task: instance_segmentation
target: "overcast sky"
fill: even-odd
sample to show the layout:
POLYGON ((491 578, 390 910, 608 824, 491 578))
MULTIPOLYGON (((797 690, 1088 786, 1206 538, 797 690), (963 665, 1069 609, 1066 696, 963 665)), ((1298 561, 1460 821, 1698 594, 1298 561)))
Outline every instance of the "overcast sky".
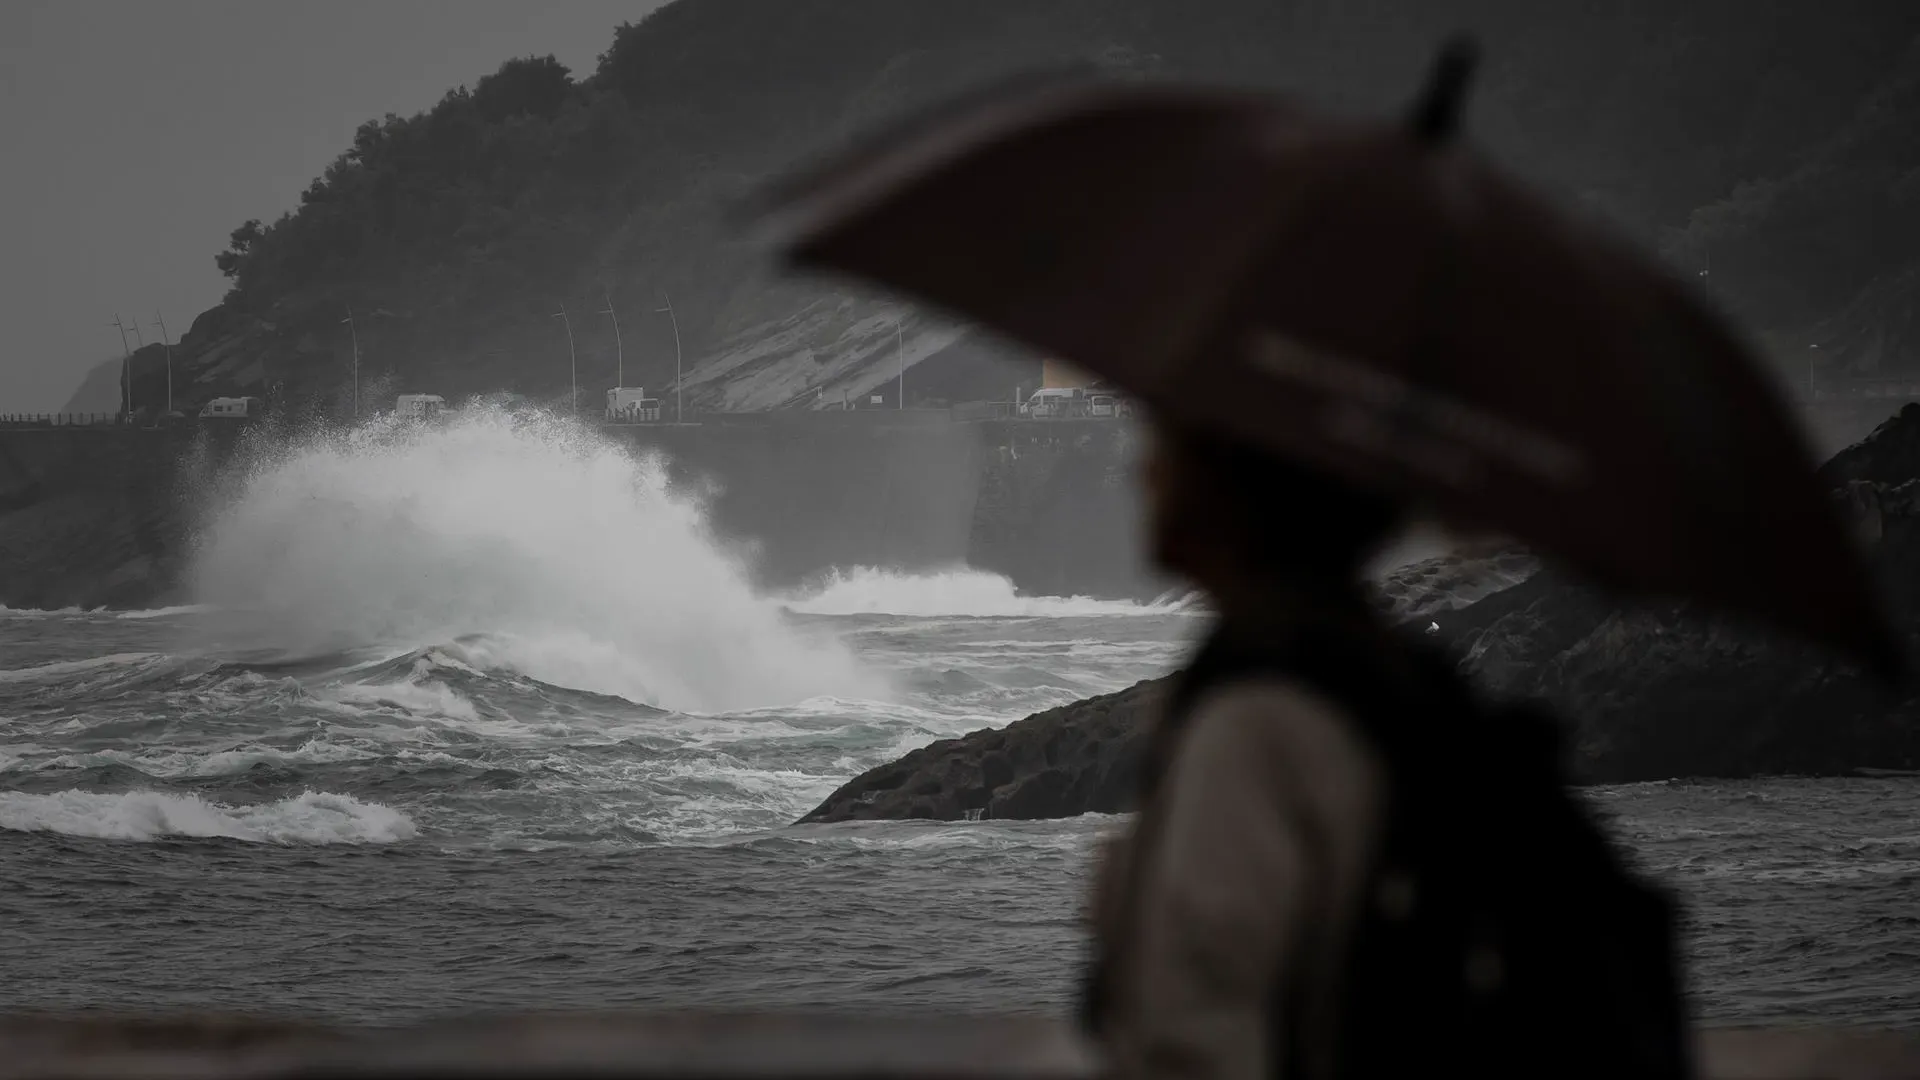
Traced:
POLYGON ((270 219, 296 204, 298 193, 346 146, 359 122, 391 112, 406 114, 428 107, 454 85, 471 83, 510 57, 553 53, 579 76, 589 73, 618 23, 641 19, 659 0, 0 0, 0 412, 57 410, 90 365, 120 353, 112 318, 137 319, 151 341, 156 308, 176 335, 223 294, 225 283, 211 262, 232 229, 248 218, 270 219))

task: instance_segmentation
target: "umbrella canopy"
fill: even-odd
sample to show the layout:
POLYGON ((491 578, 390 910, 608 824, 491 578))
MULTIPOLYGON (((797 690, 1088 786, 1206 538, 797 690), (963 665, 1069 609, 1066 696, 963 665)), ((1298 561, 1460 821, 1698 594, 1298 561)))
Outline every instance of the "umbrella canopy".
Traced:
POLYGON ((1448 134, 1469 59, 1448 53, 1414 123, 1335 119, 1265 93, 1163 85, 1032 85, 975 100, 937 122, 902 127, 776 193, 783 251, 794 264, 849 275, 925 300, 1099 375, 1139 397, 1161 421, 1218 432, 1406 500, 1444 518, 1527 540, 1614 588, 1707 601, 1833 643, 1888 671, 1898 655, 1851 539, 1815 478, 1811 448, 1744 343, 1661 267, 1590 225, 1564 215, 1448 134))

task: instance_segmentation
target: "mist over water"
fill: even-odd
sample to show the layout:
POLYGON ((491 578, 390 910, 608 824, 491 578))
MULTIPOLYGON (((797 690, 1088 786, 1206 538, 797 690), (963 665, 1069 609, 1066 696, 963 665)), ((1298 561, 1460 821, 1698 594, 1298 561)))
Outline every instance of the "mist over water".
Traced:
POLYGON ((376 423, 291 446, 256 465, 208 525, 191 573, 195 597, 224 613, 218 624, 228 637, 299 656, 384 645, 400 651, 461 641, 469 658, 547 682, 680 711, 709 712, 785 704, 820 695, 883 696, 887 688, 834 641, 796 631, 776 600, 754 594, 746 568, 716 541, 693 494, 669 490, 663 463, 614 447, 579 427, 544 415, 484 409, 463 411, 444 424, 376 423))

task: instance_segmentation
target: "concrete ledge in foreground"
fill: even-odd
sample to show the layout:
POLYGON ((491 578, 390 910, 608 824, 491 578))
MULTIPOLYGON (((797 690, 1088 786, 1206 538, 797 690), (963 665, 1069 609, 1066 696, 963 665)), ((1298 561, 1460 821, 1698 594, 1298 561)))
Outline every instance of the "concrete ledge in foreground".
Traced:
MULTIPOLYGON (((859 1078, 863 1080, 1091 1080, 1098 1075, 1094 1061, 1067 1026, 1047 1018, 901 1018, 840 1014, 541 1014, 481 1018, 409 1028, 353 1029, 194 1015, 152 1018, 17 1018, 0 1020, 0 1080, 350 1080, 553 1077, 859 1078)), ((1713 1029, 1702 1036, 1705 1077, 1715 1080, 1888 1080, 1920 1078, 1920 1040, 1894 1032, 1805 1029, 1713 1029)))

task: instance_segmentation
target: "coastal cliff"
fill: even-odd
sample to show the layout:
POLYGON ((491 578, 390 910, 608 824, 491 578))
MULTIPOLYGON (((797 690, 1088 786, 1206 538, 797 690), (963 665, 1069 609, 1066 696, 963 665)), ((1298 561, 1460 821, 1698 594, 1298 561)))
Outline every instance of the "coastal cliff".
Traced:
MULTIPOLYGON (((1625 606, 1549 568, 1527 573, 1530 563, 1517 553, 1491 562, 1427 561, 1391 574, 1378 592, 1385 613, 1401 622, 1427 618, 1438 627, 1430 639, 1457 659, 1459 670, 1490 698, 1544 700, 1565 720, 1580 780, 1591 783, 1784 774, 1837 775, 1865 768, 1920 769, 1920 696, 1890 692, 1822 650, 1676 604, 1625 606), (1434 595, 1462 599, 1482 594, 1442 615, 1424 600, 1434 595), (1476 583, 1468 588, 1432 589, 1438 574, 1476 583)), ((1006 727, 937 742, 853 779, 801 820, 808 822, 898 818, 1047 818, 1129 810, 1143 739, 1168 680, 1163 678, 1028 717, 1006 727)), ((1838 506, 1864 540, 1896 624, 1909 642, 1920 639, 1920 406, 1909 406, 1859 444, 1834 457, 1822 470, 1838 506)))

